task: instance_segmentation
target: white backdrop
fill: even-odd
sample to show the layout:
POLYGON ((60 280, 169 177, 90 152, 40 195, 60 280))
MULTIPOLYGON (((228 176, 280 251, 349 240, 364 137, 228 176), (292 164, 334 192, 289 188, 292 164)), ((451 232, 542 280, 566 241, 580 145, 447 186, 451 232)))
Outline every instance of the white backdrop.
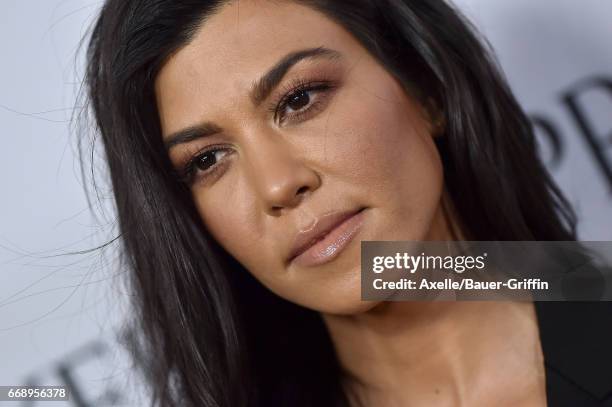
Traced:
MULTIPOLYGON (((30 381, 53 385, 73 382, 83 401, 53 404, 69 406, 144 405, 143 401, 134 401, 128 361, 114 342, 127 308, 112 254, 62 255, 92 247, 116 233, 107 221, 97 222, 89 213, 81 184, 74 148, 75 137, 69 124, 82 71, 81 59, 75 59, 79 42, 101 3, 82 0, 3 0, 0 4, 0 128, 3 143, 0 152, 1 199, 0 204, 0 385, 21 385, 30 381)), ((458 0, 459 5, 491 42, 511 85, 526 111, 538 119, 538 132, 543 158, 580 215, 579 233, 582 240, 612 240, 612 177, 605 175, 612 167, 612 32, 612 3, 601 0, 458 0), (573 102, 578 114, 570 109, 573 102)))

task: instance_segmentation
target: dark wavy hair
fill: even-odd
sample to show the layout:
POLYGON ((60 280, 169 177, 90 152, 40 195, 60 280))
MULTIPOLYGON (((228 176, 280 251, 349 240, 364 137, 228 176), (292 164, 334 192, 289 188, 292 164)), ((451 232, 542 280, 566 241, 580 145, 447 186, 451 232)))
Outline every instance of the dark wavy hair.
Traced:
MULTIPOLYGON (((120 233, 122 267, 128 271, 133 310, 132 350, 137 363, 145 373, 155 406, 207 407, 274 406, 349 406, 350 397, 343 385, 343 374, 328 333, 319 313, 294 305, 267 290, 217 244, 203 225, 187 187, 178 182, 163 145, 154 90, 154 79, 168 57, 190 41, 202 23, 228 1, 210 0, 106 0, 92 31, 87 50, 86 95, 103 146, 112 185, 120 233)), ((445 183, 465 236, 471 240, 575 240, 575 214, 539 160, 531 124, 507 86, 485 42, 459 12, 443 0, 295 0, 321 12, 348 31, 424 106, 435 106, 443 116, 446 130, 437 143, 443 163, 445 183)))

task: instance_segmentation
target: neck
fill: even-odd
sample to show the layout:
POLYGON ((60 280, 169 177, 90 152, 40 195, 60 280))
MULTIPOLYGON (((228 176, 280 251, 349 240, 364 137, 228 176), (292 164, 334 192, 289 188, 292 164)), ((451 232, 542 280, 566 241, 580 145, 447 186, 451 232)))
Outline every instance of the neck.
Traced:
POLYGON ((385 302, 362 314, 348 316, 322 315, 329 330, 341 364, 347 374, 347 386, 370 405, 446 405, 499 405, 529 395, 545 399, 543 360, 533 303, 525 302, 385 302))

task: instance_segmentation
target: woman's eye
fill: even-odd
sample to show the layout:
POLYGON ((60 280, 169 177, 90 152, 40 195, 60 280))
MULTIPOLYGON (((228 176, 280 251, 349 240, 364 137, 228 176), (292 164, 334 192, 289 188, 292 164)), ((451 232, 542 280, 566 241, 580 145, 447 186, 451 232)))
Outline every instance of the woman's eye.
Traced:
POLYGON ((193 184, 195 180, 200 178, 204 179, 213 175, 220 166, 219 163, 225 156, 231 153, 230 148, 218 148, 202 152, 196 155, 184 166, 179 175, 183 182, 189 185, 193 184))
POLYGON ((223 150, 213 150, 205 152, 196 157, 194 161, 194 166, 196 170, 202 171, 206 171, 218 162, 222 157, 228 153, 224 148, 223 150))
POLYGON ((316 113, 317 108, 321 108, 322 103, 326 96, 325 93, 332 88, 332 84, 321 84, 317 85, 312 85, 295 90, 290 93, 280 102, 275 114, 275 119, 278 120, 279 124, 283 124, 287 119, 291 121, 301 121, 306 119, 306 115, 310 116, 316 113))
POLYGON ((288 107, 295 111, 299 110, 310 103, 310 98, 309 91, 301 90, 292 95, 287 104, 288 107))

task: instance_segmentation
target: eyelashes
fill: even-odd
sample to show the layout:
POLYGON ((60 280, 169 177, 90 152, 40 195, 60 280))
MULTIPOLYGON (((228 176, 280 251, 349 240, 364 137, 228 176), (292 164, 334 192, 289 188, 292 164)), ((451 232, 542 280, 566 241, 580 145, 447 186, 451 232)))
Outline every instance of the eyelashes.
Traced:
MULTIPOLYGON (((338 86, 333 80, 326 79, 313 81, 297 79, 290 83, 280 92, 281 96, 276 98, 267 109, 274 122, 281 126, 296 124, 308 120, 324 109, 332 90, 338 86)), ((233 149, 229 146, 208 146, 194 154, 178 169, 177 173, 179 180, 189 186, 201 181, 207 183, 219 176, 228 162, 228 156, 233 154, 233 149)))

